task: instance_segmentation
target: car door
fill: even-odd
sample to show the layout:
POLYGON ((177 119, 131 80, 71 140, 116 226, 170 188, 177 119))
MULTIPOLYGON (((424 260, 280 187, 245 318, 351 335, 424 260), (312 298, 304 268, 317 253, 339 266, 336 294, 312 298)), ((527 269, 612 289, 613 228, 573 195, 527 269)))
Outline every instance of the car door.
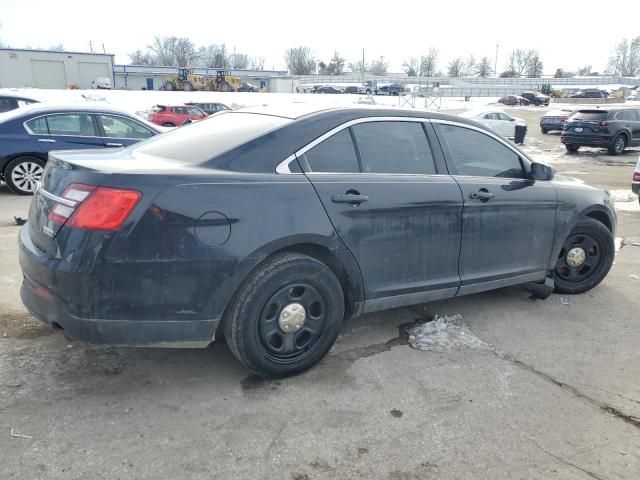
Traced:
POLYGON ((104 144, 102 139, 98 134, 93 115, 85 112, 69 113, 52 114, 34 118, 25 123, 28 132, 37 142, 41 150, 46 153, 53 150, 78 149, 103 148, 104 144))
POLYGON ((513 284, 542 280, 549 268, 551 252, 555 232, 557 201, 555 189, 549 182, 528 180, 529 163, 515 149, 494 135, 474 127, 447 121, 434 120, 434 125, 446 156, 449 169, 458 183, 463 194, 462 235, 459 271, 461 278, 460 294, 472 293, 513 284))
POLYGON ((500 112, 496 114, 498 118, 498 122, 500 123, 500 128, 499 133, 506 137, 513 138, 515 135, 515 127, 516 123, 514 118, 504 113, 500 112))
POLYGON ((452 177, 446 173, 441 151, 432 150, 422 121, 382 120, 378 118, 359 121, 348 127, 321 137, 322 141, 300 153, 298 158, 307 176, 313 184, 338 234, 359 265, 365 286, 365 312, 454 296, 459 286, 458 259, 460 245, 462 200, 460 190, 452 177))
POLYGON ((155 132, 140 123, 128 118, 121 116, 109 114, 96 114, 95 116, 98 122, 98 125, 105 147, 114 148, 131 145, 139 141, 155 135, 155 132))
POLYGON ((502 133, 498 130, 500 129, 500 124, 497 120, 497 116, 496 113, 490 112, 492 113, 487 113, 483 115, 482 116, 481 122, 493 130, 499 133, 502 133))
POLYGON ((640 143, 640 111, 631 109, 625 111, 625 116, 626 124, 628 124, 632 135, 631 143, 636 144, 640 143))

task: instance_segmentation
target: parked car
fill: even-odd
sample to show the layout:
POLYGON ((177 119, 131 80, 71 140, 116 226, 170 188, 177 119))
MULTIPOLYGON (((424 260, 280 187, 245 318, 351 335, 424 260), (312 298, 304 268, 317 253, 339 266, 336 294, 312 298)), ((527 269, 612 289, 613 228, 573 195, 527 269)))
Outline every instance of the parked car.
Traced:
POLYGON ((339 94, 343 93, 343 90, 332 86, 322 86, 315 89, 315 93, 324 94, 339 94))
POLYGON ((499 103, 510 106, 519 106, 517 105, 525 106, 530 104, 529 100, 523 97, 516 95, 508 95, 499 99, 498 102, 499 103))
POLYGON ((589 109, 579 110, 565 123, 561 137, 561 141, 569 152, 576 152, 582 146, 601 147, 607 149, 610 155, 617 155, 622 153, 627 147, 640 145, 640 109, 619 108, 611 109, 589 109))
POLYGON ((98 77, 92 81, 92 89, 111 89, 112 87, 111 79, 108 77, 98 77))
POLYGON ((0 112, 4 112, 13 110, 25 106, 35 104, 40 102, 37 100, 20 96, 16 96, 3 94, 0 97, 0 112))
POLYGON ((608 192, 559 176, 487 128, 460 117, 422 111, 373 108, 336 108, 313 113, 306 104, 225 112, 122 150, 108 153, 53 152, 19 238, 23 302, 35 317, 62 330, 67 337, 100 344, 206 346, 221 335, 242 364, 261 376, 277 377, 298 373, 317 363, 331 348, 345 320, 356 315, 526 283, 534 284, 542 298, 554 289, 562 294, 587 292, 603 280, 613 262, 616 215, 608 192))
POLYGON ((601 90, 591 89, 586 89, 578 92, 570 96, 570 98, 605 98, 608 96, 608 92, 605 92, 601 90))
POLYGON ((348 86, 344 88, 344 93, 351 94, 362 94, 366 93, 364 88, 360 86, 348 86))
POLYGON ((231 108, 224 104, 220 103, 212 103, 206 102, 208 103, 196 102, 189 102, 185 105, 195 106, 209 115, 223 111, 231 110, 231 108))
POLYGON ((386 85, 379 87, 377 93, 380 94, 394 95, 397 96, 401 93, 405 91, 405 85, 397 83, 386 85))
POLYGON ((544 114, 541 118, 540 122, 540 126, 542 134, 546 134, 551 131, 562 131, 563 127, 566 122, 576 110, 574 109, 560 109, 556 110, 552 110, 544 114))
POLYGON ((52 150, 99 149, 127 146, 160 133, 157 127, 127 113, 107 107, 71 106, 65 107, 37 104, 0 114, 0 176, 14 193, 25 195, 32 194, 41 178, 48 155, 52 150))
POLYGON ((377 81, 373 80, 374 81, 368 80, 370 81, 366 81, 363 83, 363 87, 364 93, 369 94, 376 94, 376 96, 378 92, 378 88, 377 81))
POLYGON ((188 123, 201 120, 207 117, 207 113, 195 106, 187 105, 176 105, 172 106, 162 105, 156 105, 148 117, 149 121, 157 125, 168 127, 176 127, 188 123))
POLYGON ((480 109, 476 110, 466 111, 460 114, 461 117, 471 119, 488 127, 498 133, 508 138, 514 138, 516 125, 527 126, 526 120, 511 116, 499 109, 480 109))
POLYGON ((259 92, 260 88, 254 85, 253 85, 246 82, 242 82, 241 86, 236 90, 239 92, 259 92))
MULTIPOLYGON (((638 195, 640 196, 640 157, 639 155, 635 168, 632 179, 632 191, 638 195)), ((640 203, 640 199, 639 197, 639 201, 640 203)))
POLYGON ((542 106, 540 105, 548 106, 551 98, 547 95, 542 94, 538 92, 524 92, 520 95, 528 100, 530 104, 537 106, 542 106))

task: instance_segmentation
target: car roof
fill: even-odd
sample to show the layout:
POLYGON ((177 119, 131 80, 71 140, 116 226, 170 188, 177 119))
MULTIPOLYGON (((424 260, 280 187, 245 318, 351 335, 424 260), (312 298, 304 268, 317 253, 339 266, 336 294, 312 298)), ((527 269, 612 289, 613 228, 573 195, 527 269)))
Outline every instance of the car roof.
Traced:
POLYGON ((490 113, 507 113, 500 108, 477 108, 479 109, 468 110, 463 112, 458 115, 459 116, 467 118, 471 118, 475 117, 479 115, 490 113))

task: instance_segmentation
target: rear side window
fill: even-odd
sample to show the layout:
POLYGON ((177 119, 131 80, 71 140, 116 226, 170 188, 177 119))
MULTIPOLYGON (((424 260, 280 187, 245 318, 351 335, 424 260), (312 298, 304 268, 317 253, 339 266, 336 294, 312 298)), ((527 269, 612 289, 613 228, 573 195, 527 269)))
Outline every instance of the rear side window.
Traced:
POLYGON ((488 135, 472 129, 449 125, 438 125, 451 153, 453 165, 458 175, 472 176, 518 178, 524 178, 525 174, 519 156, 512 150, 488 135))
POLYGON ((313 172, 328 173, 355 173, 360 171, 354 145, 348 129, 343 129, 320 143, 302 155, 313 172))
POLYGON ((10 98, 4 98, 0 97, 0 112, 3 112, 11 110, 17 107, 14 99, 10 98))
POLYGON ((421 123, 417 122, 402 122, 373 122, 358 124, 352 127, 360 154, 364 173, 412 174, 435 174, 435 167, 433 158, 427 138, 421 123))
POLYGON ((219 155, 291 122, 290 119, 275 116, 238 112, 224 113, 209 117, 202 121, 194 123, 154 137, 130 147, 136 153, 150 155, 191 164, 198 164, 214 158, 219 155))
POLYGON ((617 120, 630 121, 638 121, 638 116, 636 111, 632 110, 624 110, 619 112, 618 112, 615 117, 617 120))
POLYGON ((47 122, 50 135, 90 136, 97 136, 91 115, 82 113, 78 113, 74 114, 69 114, 51 115, 46 117, 47 122))
POLYGON ((141 139, 145 139, 153 136, 153 132, 149 129, 132 120, 123 117, 119 117, 108 115, 98 115, 98 118, 102 126, 105 133, 105 137, 112 138, 141 139))
POLYGON ((48 134, 47 122, 45 117, 39 117, 26 122, 27 126, 32 133, 37 134, 48 134))

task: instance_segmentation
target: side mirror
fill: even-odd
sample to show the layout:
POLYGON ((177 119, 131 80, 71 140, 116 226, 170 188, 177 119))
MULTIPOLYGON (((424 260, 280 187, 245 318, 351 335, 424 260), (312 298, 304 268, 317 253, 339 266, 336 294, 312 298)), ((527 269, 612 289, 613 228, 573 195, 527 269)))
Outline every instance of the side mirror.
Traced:
POLYGON ((551 166, 540 163, 532 163, 530 176, 532 180, 548 181, 552 180, 555 174, 555 170, 551 166))

